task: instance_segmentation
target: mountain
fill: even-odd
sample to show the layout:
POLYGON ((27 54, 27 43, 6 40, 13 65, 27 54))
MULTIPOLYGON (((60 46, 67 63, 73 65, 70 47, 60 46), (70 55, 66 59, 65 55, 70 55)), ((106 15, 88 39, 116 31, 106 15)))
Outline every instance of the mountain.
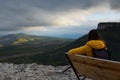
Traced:
MULTIPOLYGON (((29 42, 35 42, 33 41, 38 42, 47 42, 56 40, 60 41, 59 40, 63 41, 62 40, 64 41, 69 39, 60 38, 48 37, 42 36, 38 36, 21 33, 17 33, 19 34, 10 34, 3 36, 0 37, 0 44, 4 46, 18 45, 21 45, 29 42)), ((69 40, 70 42, 70 39, 69 40)), ((33 43, 31 43, 31 44, 32 44, 33 43)))
MULTIPOLYGON (((38 53, 40 54, 36 54, 29 56, 25 56, 9 59, 3 61, 9 62, 20 63, 28 63, 28 62, 30 63, 35 62, 39 64, 44 64, 49 65, 47 64, 54 65, 64 65, 69 64, 65 56, 65 52, 66 52, 70 49, 81 46, 85 44, 87 40, 87 34, 83 36, 73 41, 72 41, 68 42, 67 40, 68 43, 67 44, 66 43, 67 42, 64 43, 63 42, 61 46, 56 45, 57 48, 53 47, 52 49, 51 46, 45 47, 43 47, 44 51, 42 54, 38 53), (65 43, 66 45, 62 45, 65 43)), ((102 25, 104 26, 107 24, 103 23, 99 23, 101 24, 97 26, 99 27, 98 30, 99 34, 100 33, 102 37, 105 41, 108 49, 110 53, 112 56, 111 60, 112 59, 113 60, 120 61, 120 53, 119 55, 120 51, 119 49, 120 45, 120 25, 117 24, 119 23, 115 23, 114 25, 113 24, 114 23, 109 23, 109 25, 112 25, 111 27, 107 26, 109 27, 101 28, 98 26, 102 25), (115 25, 119 25, 117 26, 115 27, 113 26, 115 25)), ((34 47, 30 50, 34 49, 33 50, 37 48, 34 47)), ((35 51, 32 52, 36 53, 35 51)), ((52 46, 54 46, 53 43, 52 46)), ((39 48, 40 50, 40 47, 39 48)))
POLYGON ((16 41, 22 37, 23 38, 28 38, 29 36, 29 35, 21 33, 17 34, 9 34, 4 36, 0 36, 0 44, 5 45, 3 46, 8 46, 12 45, 13 42, 16 41))
POLYGON ((98 29, 99 29, 112 28, 112 27, 116 28, 120 27, 120 22, 102 22, 98 24, 98 29))
MULTIPOLYGON (((111 59, 113 60, 120 61, 120 53, 119 55, 120 51, 119 49, 120 47, 120 41, 119 43, 120 39, 120 23, 113 22, 109 22, 107 23, 99 23, 98 26, 98 31, 101 35, 102 37, 105 41, 108 49, 110 53, 112 58, 111 59)), ((79 38, 72 43, 68 46, 67 45, 64 51, 66 50, 66 51, 72 48, 78 47, 84 45, 87 40, 87 34, 85 35, 84 36, 79 38)))
MULTIPOLYGON (((64 54, 70 49, 81 46, 85 44, 87 40, 87 36, 88 36, 87 34, 77 39, 71 43, 64 47, 59 48, 56 50, 50 51, 52 52, 49 52, 54 54, 49 55, 49 53, 47 53, 43 55, 35 55, 31 57, 33 59, 37 62, 38 61, 42 63, 43 64, 47 64, 52 63, 50 64, 64 65, 68 64, 68 63, 64 54), (40 57, 44 57, 45 58, 40 58, 40 57)), ((98 29, 98 31, 101 35, 102 37, 105 41, 108 49, 111 55, 111 60, 113 60, 120 61, 120 53, 119 55, 120 51, 119 49, 120 45, 120 41, 119 43, 120 39, 120 25, 116 27, 112 26, 112 27, 101 28, 103 29, 98 29)), ((110 24, 112 24, 111 22, 110 24)))
POLYGON ((42 54, 48 52, 50 52, 52 50, 56 50, 56 49, 64 46, 72 42, 74 40, 72 39, 59 38, 51 37, 39 36, 31 35, 20 33, 18 34, 11 34, 3 36, 0 37, 0 60, 2 61, 8 59, 20 57, 33 55, 38 54, 42 54))

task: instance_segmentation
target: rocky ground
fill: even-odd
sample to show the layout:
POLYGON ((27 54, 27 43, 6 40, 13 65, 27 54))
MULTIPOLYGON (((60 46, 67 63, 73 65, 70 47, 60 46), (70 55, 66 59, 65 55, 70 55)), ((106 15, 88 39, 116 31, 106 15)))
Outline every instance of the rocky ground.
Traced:
MULTIPOLYGON (((9 63, 10 64, 6 63, 0 63, 0 80, 77 80, 77 79, 73 71, 71 70, 73 69, 71 69, 64 73, 61 73, 62 71, 68 67, 69 66, 59 66, 55 67, 50 65, 39 65, 35 63, 29 64, 18 64, 20 65, 9 63)), ((91 79, 87 79, 85 80, 89 80, 91 79)))

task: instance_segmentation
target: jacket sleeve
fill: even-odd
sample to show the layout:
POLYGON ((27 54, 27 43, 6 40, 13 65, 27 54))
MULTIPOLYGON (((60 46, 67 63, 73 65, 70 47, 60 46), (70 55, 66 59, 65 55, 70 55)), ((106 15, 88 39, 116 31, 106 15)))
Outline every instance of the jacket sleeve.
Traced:
POLYGON ((73 54, 84 54, 85 52, 85 46, 80 46, 82 47, 75 48, 68 51, 68 54, 72 55, 73 54))
POLYGON ((92 56, 92 51, 90 47, 86 45, 83 46, 69 50, 68 53, 69 55, 78 54, 84 54, 88 56, 92 56))

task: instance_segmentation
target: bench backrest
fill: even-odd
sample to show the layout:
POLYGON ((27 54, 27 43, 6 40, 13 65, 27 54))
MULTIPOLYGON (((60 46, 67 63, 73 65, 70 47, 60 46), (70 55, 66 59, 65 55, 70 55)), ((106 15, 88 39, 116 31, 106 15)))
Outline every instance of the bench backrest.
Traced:
POLYGON ((94 80, 120 80, 120 62, 108 60, 95 58, 86 56, 78 55, 71 55, 73 56, 68 56, 68 57, 72 64, 77 74, 84 75, 88 77, 93 79, 94 80))

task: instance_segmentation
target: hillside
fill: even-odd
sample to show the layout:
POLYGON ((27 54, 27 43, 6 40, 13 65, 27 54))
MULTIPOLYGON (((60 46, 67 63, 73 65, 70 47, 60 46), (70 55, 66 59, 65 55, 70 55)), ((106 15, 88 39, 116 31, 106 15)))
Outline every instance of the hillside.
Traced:
POLYGON ((52 41, 57 41, 55 42, 59 41, 57 42, 61 41, 59 42, 69 41, 67 42, 72 41, 70 39, 60 38, 51 37, 39 36, 32 35, 21 33, 17 33, 19 34, 9 34, 4 36, 0 36, 0 44, 6 47, 7 46, 12 46, 21 45, 34 44, 36 43, 37 45, 37 41, 39 44, 39 42, 43 43, 41 42, 46 43, 44 42, 48 43, 52 41))
MULTIPOLYGON (((84 45, 87 40, 87 34, 83 36, 74 41, 67 44, 63 46, 63 43, 62 46, 60 46, 56 45, 57 48, 56 49, 52 48, 51 47, 49 51, 48 52, 49 46, 46 52, 45 50, 42 54, 35 54, 31 56, 27 56, 15 58, 4 60, 7 62, 22 63, 28 63, 35 62, 39 64, 44 64, 49 65, 47 64, 56 65, 64 65, 68 64, 67 60, 64 54, 65 54, 65 52, 72 48, 78 47, 82 45, 84 45)), ((103 29, 98 29, 99 33, 101 34, 103 38, 106 42, 106 44, 112 56, 112 60, 120 61, 120 56, 119 52, 120 53, 119 49, 120 45, 120 36, 119 38, 120 34, 120 26, 115 27, 113 26, 111 27, 106 27, 103 29)), ((46 50, 47 47, 42 48, 46 50)), ((33 47, 32 50, 33 48, 33 50, 37 48, 33 47)), ((52 45, 53 47, 53 44, 52 45)))
MULTIPOLYGON (((113 23, 107 23, 107 24, 106 23, 103 23, 104 24, 100 23, 100 26, 98 25, 99 28, 98 31, 101 34, 102 37, 105 41, 109 51, 111 53, 112 56, 112 60, 120 61, 120 51, 119 48, 120 48, 120 42, 119 42, 120 41, 120 25, 117 24, 120 24, 120 23, 114 23, 114 26, 113 23), (108 24, 111 25, 109 28, 108 24), (104 25, 104 28, 101 25, 104 25), (99 27, 101 26, 102 28, 99 27), (116 27, 115 25, 117 25, 116 27), (105 27, 105 26, 107 26, 105 27)), ((68 47, 68 49, 66 48, 66 50, 72 49, 71 48, 78 47, 86 43, 85 42, 87 41, 87 35, 84 35, 83 37, 80 38, 75 41, 71 44, 69 46, 67 46, 68 47)))
MULTIPOLYGON (((50 52, 52 50, 56 50, 56 49, 64 46, 72 42, 74 40, 72 39, 57 38, 51 37, 39 36, 31 35, 20 33, 18 34, 10 34, 5 36, 1 36, 0 39, 0 60, 2 61, 6 60, 4 61, 10 61, 7 59, 9 59, 26 56, 28 57, 29 56, 37 54, 42 54, 48 52, 50 52)), ((20 61, 18 59, 18 63, 19 62, 26 61, 31 62, 31 60, 28 61, 28 60, 23 59, 20 61)))
MULTIPOLYGON (((50 64, 55 64, 55 63, 59 65, 63 65, 68 64, 68 63, 64 54, 65 54, 65 52, 72 48, 78 47, 84 45, 87 40, 87 34, 79 38, 73 42, 64 47, 62 47, 56 50, 50 52, 54 54, 50 55, 49 54, 49 53, 44 54, 46 55, 38 55, 32 56, 32 59, 36 60, 37 62, 37 60, 41 62, 43 63, 41 64, 49 64, 48 62, 52 63, 50 64), (40 57, 42 57, 40 56, 45 57, 41 59, 40 57), (49 61, 46 60, 48 59, 49 61)), ((108 49, 112 56, 111 55, 112 59, 111 57, 112 60, 120 61, 120 54, 119 54, 120 52, 118 48, 120 47, 120 43, 119 40, 120 42, 120 36, 119 38, 120 34, 120 26, 116 27, 112 26, 113 27, 107 27, 103 29, 98 29, 99 32, 103 38, 106 42, 106 44, 108 48, 108 49)))
POLYGON ((112 60, 115 60, 120 61, 120 49, 119 51, 120 45, 120 41, 119 43, 120 39, 120 27, 116 28, 112 27, 111 28, 107 28, 103 30, 99 30, 99 31, 103 38, 105 40, 110 53, 111 53, 112 57, 112 60))

